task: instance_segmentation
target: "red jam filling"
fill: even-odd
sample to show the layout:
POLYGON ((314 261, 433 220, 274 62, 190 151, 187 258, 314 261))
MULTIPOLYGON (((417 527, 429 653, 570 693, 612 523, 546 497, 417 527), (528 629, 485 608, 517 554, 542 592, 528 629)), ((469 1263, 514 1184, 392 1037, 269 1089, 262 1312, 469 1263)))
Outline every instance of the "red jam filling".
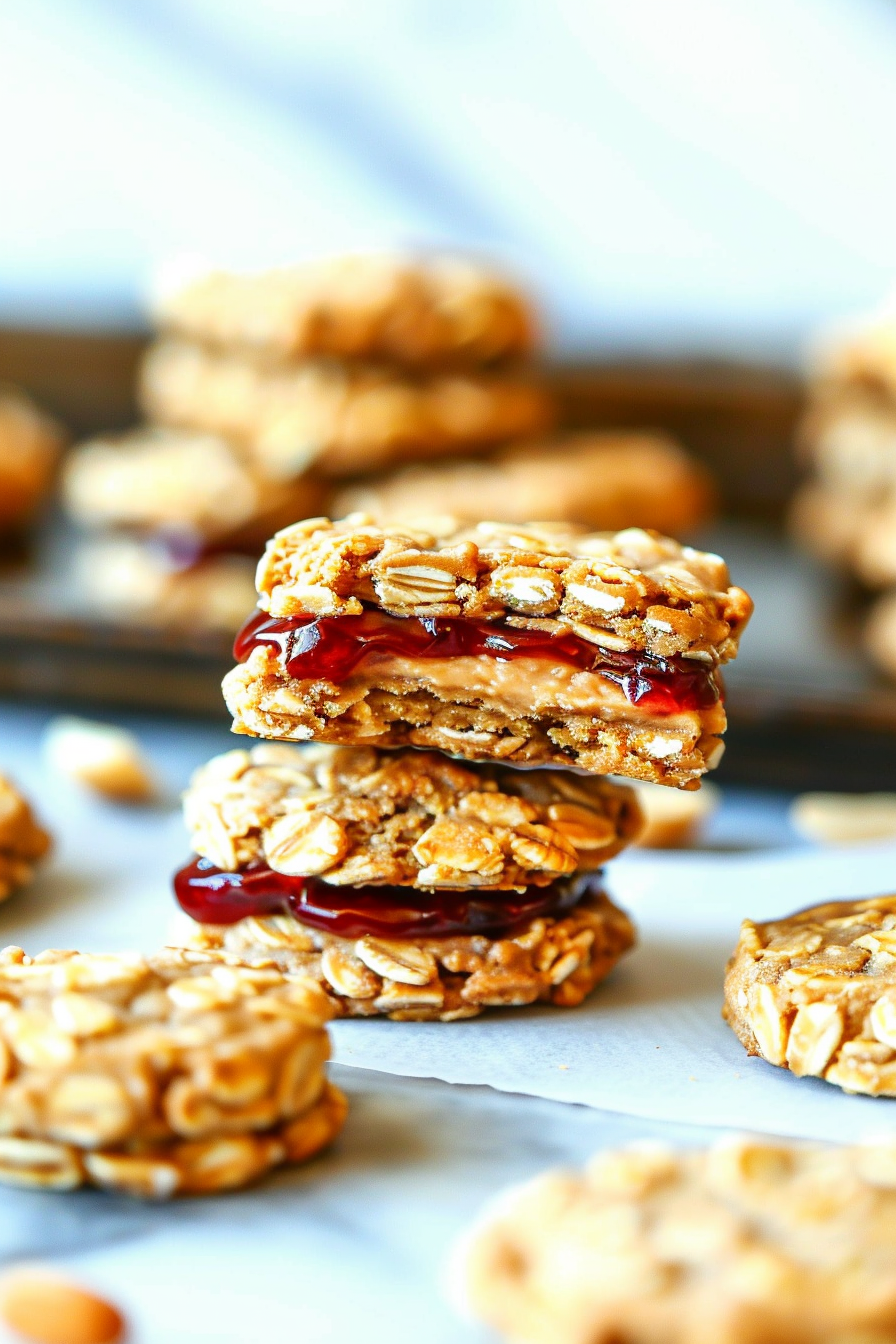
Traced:
POLYGON ((531 887, 523 891, 447 891, 427 892, 400 886, 333 886, 313 877, 291 877, 273 871, 263 863, 254 863, 241 872, 222 871, 205 858, 196 858, 174 876, 174 889, 179 906, 193 919, 206 924, 232 924, 244 918, 287 914, 312 927, 348 937, 371 935, 413 937, 464 934, 499 935, 537 916, 556 916, 572 908, 588 894, 600 890, 599 876, 594 874, 557 881, 547 887, 531 887))
POLYGON ((598 674, 617 685, 631 703, 661 715, 708 708, 721 699, 721 684, 714 669, 681 657, 665 659, 639 651, 617 652, 599 648, 569 632, 556 634, 467 619, 416 617, 397 618, 373 609, 360 615, 335 618, 273 618, 263 611, 255 611, 241 630, 234 644, 234 658, 243 663, 257 646, 273 647, 282 658, 288 674, 298 680, 325 679, 339 685, 370 655, 383 654, 424 659, 485 655, 500 660, 537 657, 598 674))

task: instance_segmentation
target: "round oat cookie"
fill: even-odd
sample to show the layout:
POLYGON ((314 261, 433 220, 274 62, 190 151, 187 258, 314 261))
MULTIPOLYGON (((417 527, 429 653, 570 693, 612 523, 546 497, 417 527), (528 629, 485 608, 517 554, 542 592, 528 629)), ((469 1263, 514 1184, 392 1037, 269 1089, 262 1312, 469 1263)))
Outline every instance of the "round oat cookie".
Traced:
POLYGON ((385 1016, 395 1020, 453 1021, 477 1016, 487 1007, 521 1007, 539 1001, 565 1007, 577 1006, 635 943, 635 930, 627 915, 601 893, 586 897, 565 916, 535 918, 503 936, 455 935, 408 938, 342 937, 318 930, 288 915, 246 918, 232 925, 198 924, 184 915, 178 915, 170 941, 198 951, 228 953, 248 965, 273 965, 317 980, 340 1016, 385 1016))
POLYGON ((35 866, 48 852, 52 843, 50 835, 38 824, 28 803, 9 779, 0 774, 0 901, 6 900, 17 888, 32 881, 35 866))
POLYGON ((552 1172, 504 1195, 456 1256, 459 1285, 468 1306, 507 1339, 519 1344, 778 1344, 888 1344, 896 1335, 896 1144, 830 1147, 726 1139, 703 1151, 680 1152, 652 1143, 598 1154, 583 1172, 552 1172))
POLYGON ((47 951, 32 959, 19 948, 6 948, 0 956, 0 1183, 62 1191, 88 1183, 148 1198, 212 1192, 242 1186, 273 1166, 306 1158, 329 1142, 341 1128, 346 1102, 323 1074, 330 1047, 325 1025, 333 1013, 324 994, 305 978, 285 975, 271 967, 248 969, 228 958, 167 949, 153 956, 47 951))
POLYGON ((0 386, 0 533, 17 530, 29 523, 50 492, 56 467, 66 439, 62 426, 34 404, 24 393, 13 387, 0 386))
POLYGON ((479 367, 530 354, 537 342, 536 320, 527 298, 501 275, 459 257, 358 254, 337 256, 253 274, 218 271, 193 278, 181 288, 159 295, 154 316, 161 327, 209 346, 244 349, 288 359, 328 356, 382 360, 409 368, 479 367))
POLYGON ((896 1097, 896 895, 876 898, 822 904, 777 921, 760 924, 744 920, 738 944, 726 971, 724 1016, 749 1052, 800 1075, 820 1076, 850 1092, 896 1097))
POLYGON ((194 849, 217 867, 231 872, 261 860, 275 871, 292 876, 317 876, 334 885, 406 885, 428 890, 439 888, 503 890, 548 884, 565 875, 596 870, 638 836, 642 817, 633 791, 600 778, 579 776, 556 770, 524 771, 498 765, 470 765, 433 752, 307 745, 266 744, 217 756, 195 773, 184 799, 184 812, 194 849))

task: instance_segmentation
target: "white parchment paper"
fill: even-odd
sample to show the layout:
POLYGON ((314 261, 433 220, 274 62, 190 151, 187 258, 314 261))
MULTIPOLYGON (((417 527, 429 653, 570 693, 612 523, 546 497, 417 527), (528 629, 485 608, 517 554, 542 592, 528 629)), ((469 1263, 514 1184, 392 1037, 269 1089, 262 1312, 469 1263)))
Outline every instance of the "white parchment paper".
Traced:
POLYGON ((578 1009, 539 1008, 507 1010, 453 1025, 394 1023, 387 1032, 374 1020, 335 1024, 336 1054, 340 1062, 453 1082, 474 1083, 643 1116, 833 1140, 848 1140, 864 1134, 896 1130, 896 1101, 851 1097, 824 1081, 798 1078, 759 1059, 750 1059, 720 1017, 723 973, 743 916, 766 919, 827 899, 887 892, 896 872, 896 847, 886 846, 855 851, 778 853, 763 855, 674 854, 629 856, 611 866, 610 892, 637 920, 640 948, 578 1009))
MULTIPOLYGON (((748 1056, 720 1018, 723 973, 743 916, 768 919, 823 900, 884 893, 895 884, 896 845, 829 852, 791 846, 760 851, 626 855, 609 866, 608 889, 637 921, 639 947, 579 1009, 533 1008, 506 1010, 456 1024, 397 1023, 376 1019, 340 1022, 332 1027, 338 1062, 408 1076, 477 1084, 652 1118, 842 1140, 896 1128, 896 1101, 850 1097, 825 1082, 798 1078, 748 1056)), ((20 718, 4 717, 0 763, 26 783, 58 838, 55 858, 34 886, 0 907, 0 944, 17 942, 33 953, 51 945, 103 950, 130 947, 151 949, 164 941, 174 911, 169 879, 189 849, 175 798, 195 764, 233 743, 227 732, 157 725, 146 736, 168 782, 168 804, 156 810, 128 810, 83 797, 46 775, 36 754, 38 716, 24 710, 20 718)), ((745 802, 734 807, 727 834, 745 844, 757 841, 757 823, 745 802)), ((776 839, 787 839, 783 824, 776 839)))

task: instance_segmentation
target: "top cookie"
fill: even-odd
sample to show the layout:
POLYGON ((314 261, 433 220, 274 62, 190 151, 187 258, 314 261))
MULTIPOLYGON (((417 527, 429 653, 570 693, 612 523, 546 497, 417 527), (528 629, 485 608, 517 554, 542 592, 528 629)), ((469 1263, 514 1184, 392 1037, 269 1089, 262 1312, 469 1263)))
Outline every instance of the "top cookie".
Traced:
POLYGON ((466 1289, 473 1309, 507 1338, 532 1344, 623 1344, 881 1344, 892 1338, 896 1279, 896 1146, 891 1142, 852 1147, 829 1147, 726 1139, 703 1151, 680 1152, 653 1143, 598 1155, 583 1173, 550 1172, 507 1196, 470 1243, 464 1265, 466 1289))
POLYGON ((548 884, 574 872, 595 871, 635 838, 642 820, 632 791, 600 778, 588 778, 551 770, 527 771, 492 765, 466 765, 432 752, 320 746, 264 745, 249 751, 235 750, 212 759, 195 773, 183 805, 194 848, 221 869, 232 871, 261 860, 282 874, 320 877, 332 885, 406 885, 426 889, 509 889, 548 884))
POLYGON ((508 620, 511 624, 556 633, 567 630, 610 650, 644 650, 664 658, 680 655, 718 664, 735 656, 740 636, 753 608, 745 591, 731 585, 724 560, 638 528, 613 533, 590 533, 563 525, 480 523, 470 528, 451 518, 439 520, 438 532, 408 523, 380 526, 364 514, 355 514, 335 523, 325 518, 307 519, 274 535, 258 567, 259 605, 274 617, 360 615, 366 602, 396 616, 466 618, 483 621, 508 620))
POLYGON ((439 257, 418 261, 386 256, 359 255, 335 258, 257 274, 210 273, 160 301, 154 314, 160 325, 209 344, 245 347, 287 358, 320 355, 382 359, 411 367, 474 367, 528 354, 536 343, 533 314, 523 296, 500 276, 460 259, 439 257))

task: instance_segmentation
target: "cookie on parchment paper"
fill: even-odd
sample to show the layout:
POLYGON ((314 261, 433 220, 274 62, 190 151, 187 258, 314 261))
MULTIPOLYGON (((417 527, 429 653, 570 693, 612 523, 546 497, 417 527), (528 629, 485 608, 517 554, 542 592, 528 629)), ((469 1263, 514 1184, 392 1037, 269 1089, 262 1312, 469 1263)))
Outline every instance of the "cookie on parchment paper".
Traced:
POLYGON ((270 966, 251 970, 219 957, 166 950, 152 956, 47 951, 32 959, 15 947, 0 953, 0 1056, 4 1065, 0 1094, 0 1183, 64 1191, 87 1183, 152 1199, 240 1187, 279 1164, 301 1161, 329 1143, 342 1126, 346 1101, 324 1076, 329 1044, 325 1024, 333 1014, 325 996, 305 979, 284 976, 270 966))
POLYGON ((779 920, 760 923, 745 920, 726 974, 724 1016, 749 1053, 801 1076, 821 1077, 847 1091, 875 1096, 896 1096, 896 896, 820 904, 779 920))
POLYGON ((456 1256, 457 1282, 467 1306, 513 1344, 785 1344, 884 1344, 893 1338, 896 1305, 896 1145, 834 1147, 728 1138, 705 1150, 677 1152, 663 1145, 647 1144, 598 1154, 583 1172, 551 1172, 503 1195, 456 1256))
POLYGON ((498 765, 474 765, 426 752, 267 744, 217 757, 195 773, 183 805, 194 849, 223 874, 268 868, 291 879, 309 877, 324 885, 327 907, 352 911, 354 920, 384 920, 384 931, 344 936, 287 913, 248 917, 220 925, 179 918, 171 940, 184 946, 228 953, 250 963, 273 963, 317 980, 342 1015, 448 1021, 475 1016, 485 1007, 522 1006, 539 1000, 574 1007, 635 942, 631 921, 601 891, 597 871, 637 835, 642 818, 631 790, 607 780, 555 771, 521 771, 498 765), (404 935, 389 930, 389 915, 370 910, 378 892, 422 931, 404 935), (430 917, 452 919, 455 932, 428 937, 424 930, 430 917), (524 913, 533 899, 539 914, 524 913))

